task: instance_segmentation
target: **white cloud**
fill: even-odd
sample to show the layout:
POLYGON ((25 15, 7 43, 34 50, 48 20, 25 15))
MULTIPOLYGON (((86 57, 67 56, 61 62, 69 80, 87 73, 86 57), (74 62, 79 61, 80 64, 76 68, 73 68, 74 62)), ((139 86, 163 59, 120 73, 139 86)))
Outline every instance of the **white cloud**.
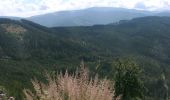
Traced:
POLYGON ((170 0, 0 0, 0 16, 14 16, 25 17, 50 12, 65 10, 70 10, 81 9, 91 7, 101 7, 99 6, 106 7, 115 7, 132 8, 148 10, 170 10, 170 0))

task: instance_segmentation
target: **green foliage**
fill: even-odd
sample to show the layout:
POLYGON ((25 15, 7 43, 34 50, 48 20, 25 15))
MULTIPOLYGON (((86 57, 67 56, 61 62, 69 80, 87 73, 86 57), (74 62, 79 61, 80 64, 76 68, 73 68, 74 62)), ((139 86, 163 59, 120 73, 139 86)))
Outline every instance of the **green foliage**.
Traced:
POLYGON ((140 74, 141 70, 139 68, 136 64, 135 62, 131 61, 130 61, 126 59, 125 60, 120 59, 118 60, 113 64, 116 66, 115 69, 116 70, 115 77, 115 93, 116 97, 119 96, 123 97, 122 98, 122 100, 139 100, 136 98, 143 98, 144 92, 144 85, 140 78, 140 74))
POLYGON ((67 68, 70 73, 74 71, 79 64, 82 59, 86 62, 89 67, 90 71, 90 76, 92 76, 96 73, 99 73, 100 78, 106 77, 111 78, 112 74, 116 72, 111 68, 111 63, 115 58, 130 57, 135 58, 140 67, 143 71, 144 74, 138 76, 143 77, 144 85, 148 88, 147 92, 145 96, 154 100, 155 100, 160 93, 155 91, 162 84, 158 84, 158 79, 161 75, 163 69, 166 79, 166 84, 169 88, 170 84, 170 64, 169 60, 170 52, 170 28, 169 30, 170 22, 170 18, 166 17, 145 17, 143 18, 139 18, 128 21, 124 21, 116 24, 104 25, 99 25, 84 27, 65 27, 47 28, 29 21, 25 20, 16 21, 8 19, 0 19, 0 86, 1 85, 5 86, 11 96, 15 96, 17 99, 21 100, 22 97, 21 90, 25 87, 31 88, 30 80, 33 76, 38 77, 42 80, 44 79, 41 76, 44 69, 49 70, 55 71, 62 70, 64 73, 67 68), (27 31, 23 34, 22 32, 22 39, 18 39, 16 32, 7 32, 1 25, 2 24, 14 25, 23 27, 27 31))

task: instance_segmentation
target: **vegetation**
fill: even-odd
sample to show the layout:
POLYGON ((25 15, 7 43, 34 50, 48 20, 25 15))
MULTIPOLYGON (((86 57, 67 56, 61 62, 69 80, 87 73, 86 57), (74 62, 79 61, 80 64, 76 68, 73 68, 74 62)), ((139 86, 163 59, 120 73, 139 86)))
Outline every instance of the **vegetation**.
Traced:
POLYGON ((116 73, 115 67, 112 63, 116 58, 120 58, 129 57, 135 59, 135 62, 139 64, 140 69, 143 70, 143 74, 136 75, 143 82, 147 89, 144 95, 147 100, 160 100, 165 98, 169 98, 170 74, 170 61, 169 63, 170 49, 170 28, 169 30, 170 22, 170 17, 146 17, 142 18, 138 18, 123 22, 106 25, 98 25, 86 27, 64 27, 48 28, 34 23, 26 20, 22 20, 18 21, 7 19, 0 19, 0 85, 5 87, 9 95, 16 97, 17 100, 22 100, 23 96, 22 92, 23 88, 27 88, 32 89, 31 81, 29 80, 36 76, 38 80, 43 81, 45 80, 43 76, 44 69, 50 72, 60 70, 64 73, 67 68, 69 73, 73 73, 81 60, 83 59, 89 67, 89 76, 91 77, 98 73, 100 78, 106 78, 113 79, 114 75, 112 74, 116 73), (160 77, 164 76, 164 78, 160 77))
MULTIPOLYGON (((72 75, 69 75, 69 74, 66 70, 65 74, 62 74, 62 73, 56 76, 50 77, 52 76, 47 75, 48 78, 47 79, 49 83, 47 84, 45 84, 36 80, 33 80, 32 83, 34 87, 36 93, 35 94, 30 91, 25 89, 24 92, 26 96, 26 100, 113 100, 114 94, 114 89, 113 89, 110 81, 106 79, 102 80, 99 80, 97 76, 94 79, 92 78, 89 79, 89 75, 88 71, 85 67, 83 63, 81 66, 81 70, 76 72, 72 75)), ((114 100, 118 100, 120 98, 118 98, 114 100)))
POLYGON ((0 100, 15 100, 15 98, 14 97, 10 97, 7 93, 7 90, 2 86, 0 86, 0 100))
POLYGON ((115 97, 120 96, 121 94, 122 100, 141 100, 139 99, 143 100, 144 94, 144 85, 140 79, 140 70, 135 63, 126 59, 127 60, 118 60, 115 64, 116 68, 115 69, 116 73, 115 78, 115 97))

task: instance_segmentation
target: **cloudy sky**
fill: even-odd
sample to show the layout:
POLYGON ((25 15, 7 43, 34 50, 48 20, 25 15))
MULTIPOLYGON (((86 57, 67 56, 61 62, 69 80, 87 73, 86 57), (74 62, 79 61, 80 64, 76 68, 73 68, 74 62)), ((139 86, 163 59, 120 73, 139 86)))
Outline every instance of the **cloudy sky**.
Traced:
POLYGON ((170 10, 170 0, 0 0, 0 16, 12 16, 27 17, 35 15, 42 14, 50 12, 67 10, 71 10, 82 9, 92 7, 117 7, 133 9, 150 10, 159 10, 157 11, 164 10, 170 10))

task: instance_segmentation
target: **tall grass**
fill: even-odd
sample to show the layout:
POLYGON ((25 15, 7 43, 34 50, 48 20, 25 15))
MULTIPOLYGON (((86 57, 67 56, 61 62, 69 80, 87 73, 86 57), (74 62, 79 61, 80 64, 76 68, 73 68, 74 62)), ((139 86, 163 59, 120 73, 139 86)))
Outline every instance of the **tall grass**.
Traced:
POLYGON ((26 97, 25 99, 28 100, 113 100, 114 94, 114 90, 112 87, 111 81, 107 80, 108 79, 101 80, 100 81, 96 75, 95 78, 89 78, 89 74, 87 69, 83 66, 85 65, 83 64, 80 71, 76 71, 75 74, 71 75, 66 71, 65 74, 60 74, 56 75, 56 77, 47 75, 48 79, 47 77, 49 83, 47 84, 42 83, 37 80, 32 80, 32 83, 35 90, 35 93, 31 92, 30 90, 24 89, 24 93, 26 97))

